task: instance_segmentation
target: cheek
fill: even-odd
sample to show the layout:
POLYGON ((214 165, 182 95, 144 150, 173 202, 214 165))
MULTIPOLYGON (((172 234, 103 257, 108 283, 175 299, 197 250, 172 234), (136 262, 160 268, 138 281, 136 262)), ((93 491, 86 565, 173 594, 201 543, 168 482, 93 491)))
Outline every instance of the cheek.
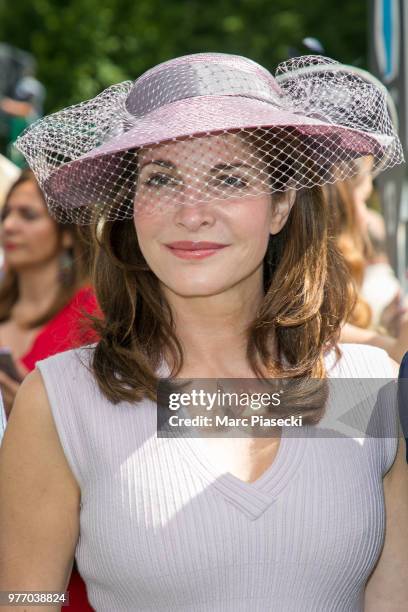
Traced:
POLYGON ((237 215, 231 215, 231 226, 240 243, 250 252, 255 256, 262 258, 266 250, 270 235, 270 228, 272 216, 271 211, 271 202, 269 198, 263 198, 255 202, 250 202, 243 206, 242 211, 237 211, 237 215))
POLYGON ((34 224, 29 230, 30 242, 31 246, 36 252, 47 253, 52 253, 58 250, 58 235, 55 226, 47 218, 46 220, 40 221, 34 224))
POLYGON ((156 259, 160 241, 159 238, 165 226, 163 223, 162 219, 155 216, 138 215, 134 217, 134 224, 139 247, 146 261, 149 266, 156 259))
POLYGON ((364 228, 367 226, 368 221, 367 206, 364 200, 357 200, 355 205, 356 207, 356 212, 358 220, 361 226, 364 228))

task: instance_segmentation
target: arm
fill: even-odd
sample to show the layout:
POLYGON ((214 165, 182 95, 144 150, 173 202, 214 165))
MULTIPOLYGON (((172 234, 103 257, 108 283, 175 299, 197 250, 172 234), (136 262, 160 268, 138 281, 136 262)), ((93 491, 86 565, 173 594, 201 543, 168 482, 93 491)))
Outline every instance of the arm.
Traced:
POLYGON ((403 356, 408 349, 408 324, 406 321, 400 332, 399 338, 394 338, 390 336, 380 334, 374 330, 364 329, 351 324, 347 323, 342 327, 340 339, 341 343, 352 343, 367 344, 381 348, 388 352, 389 356, 396 361, 400 362, 403 356))
POLYGON ((20 101, 9 98, 3 98, 0 102, 0 108, 5 112, 11 115, 16 116, 23 117, 27 117, 32 114, 34 109, 33 105, 29 102, 20 101))
POLYGON ((405 460, 405 442, 403 438, 399 440, 397 456, 393 465, 384 478, 384 488, 386 515, 385 542, 381 555, 367 584, 365 594, 365 612, 405 612, 408 608, 408 467, 405 460))
MULTIPOLYGON (((54 423, 41 374, 35 370, 23 382, 17 394, 15 403, 9 419, 0 452, 0 590, 65 591, 69 579, 79 532, 79 515, 80 491, 65 458, 54 423)), ((4 607, 12 612, 22 612, 24 607, 4 607)), ((58 611, 61 606, 47 607, 50 612, 58 611)), ((42 611, 44 607, 30 607, 30 611, 42 611)))

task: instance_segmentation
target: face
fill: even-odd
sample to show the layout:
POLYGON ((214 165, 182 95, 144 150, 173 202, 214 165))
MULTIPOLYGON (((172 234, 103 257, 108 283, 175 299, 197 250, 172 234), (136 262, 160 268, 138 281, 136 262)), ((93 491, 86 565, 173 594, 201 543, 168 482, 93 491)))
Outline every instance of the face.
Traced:
POLYGON ((367 202, 372 192, 373 188, 372 174, 371 174, 373 162, 371 158, 365 158, 360 163, 360 173, 353 187, 353 193, 358 221, 363 232, 366 232, 368 227, 368 223, 367 202))
POLYGON ((15 187, 1 212, 1 239, 4 250, 5 263, 9 267, 17 271, 46 263, 57 256, 60 250, 60 241, 56 225, 49 215, 36 185, 33 181, 28 180, 15 187))
POLYGON ((270 234, 279 232, 286 220, 293 202, 293 194, 286 196, 274 204, 270 194, 265 192, 264 182, 265 170, 260 159, 254 161, 254 149, 238 135, 229 134, 161 145, 140 153, 138 182, 135 200, 134 222, 141 250, 150 268, 169 291, 183 297, 202 297, 220 294, 241 284, 253 282, 255 276, 262 284, 262 266, 270 234))

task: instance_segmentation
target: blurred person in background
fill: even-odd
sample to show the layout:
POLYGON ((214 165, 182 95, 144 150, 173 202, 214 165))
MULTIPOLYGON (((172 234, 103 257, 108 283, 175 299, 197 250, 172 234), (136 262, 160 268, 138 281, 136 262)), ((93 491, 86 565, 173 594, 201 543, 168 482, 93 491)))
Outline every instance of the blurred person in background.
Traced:
MULTIPOLYGON (((91 342, 96 338, 88 326, 82 311, 92 313, 96 312, 96 300, 88 280, 89 253, 87 243, 80 235, 76 226, 58 223, 49 215, 42 193, 32 172, 26 169, 10 189, 1 212, 1 238, 4 248, 4 276, 0 285, 0 347, 9 347, 17 371, 23 379, 26 374, 34 369, 37 361, 62 351, 91 342)), ((70 597, 70 609, 80 611, 92 610, 87 602, 85 587, 75 568, 69 585, 70 597)), ((20 383, 0 368, 0 383, 6 414, 9 414, 20 383)))
POLYGON ((386 245, 386 231, 384 218, 381 214, 374 210, 367 208, 367 232, 372 247, 368 260, 361 289, 362 296, 366 299, 372 309, 372 322, 374 326, 383 328, 394 337, 398 336, 402 321, 407 310, 401 285, 389 261, 386 245))
MULTIPOLYGON (((1 238, 4 250, 4 275, 0 288, 0 346, 10 348, 16 366, 22 377, 34 368, 37 360, 64 350, 87 340, 85 324, 81 319, 81 309, 93 312, 96 306, 95 298, 88 281, 88 264, 89 258, 86 245, 74 227, 57 223, 50 216, 35 178, 30 170, 24 170, 9 192, 1 212, 1 238)), ((0 381, 8 414, 19 384, 0 370, 0 381)))
POLYGON ((0 153, 0 208, 2 207, 6 196, 11 186, 18 178, 22 170, 14 164, 10 160, 0 153))
POLYGON ((44 85, 35 77, 35 62, 24 66, 20 74, 6 95, 0 96, 0 112, 4 113, 6 118, 7 132, 6 138, 7 142, 5 154, 13 163, 22 168, 27 166, 25 159, 15 148, 13 144, 22 131, 37 119, 43 115, 43 108, 46 92, 44 85))
POLYGON ((344 258, 350 274, 350 298, 355 298, 354 306, 347 321, 356 326, 365 328, 371 324, 371 309, 369 305, 363 298, 360 291, 364 278, 365 271, 370 250, 370 244, 365 234, 362 230, 362 224, 360 220, 361 212, 353 192, 354 184, 358 180, 355 176, 324 187, 328 198, 331 213, 330 218, 330 231, 336 242, 338 247, 344 258))
MULTIPOLYGON (((0 211, 4 203, 6 197, 10 188, 18 178, 22 170, 0 153, 0 211)), ((0 246, 0 283, 3 276, 4 269, 3 268, 4 253, 1 243, 0 246)))
POLYGON ((355 161, 359 172, 350 181, 351 197, 356 210, 356 220, 365 246, 365 266, 361 286, 361 296, 369 305, 371 309, 371 326, 385 334, 390 333, 394 338, 398 336, 403 317, 406 311, 403 305, 403 298, 401 285, 390 263, 387 253, 385 221, 383 215, 368 207, 367 203, 373 192, 373 157, 367 156, 355 161))
MULTIPOLYGON (((349 296, 354 305, 341 333, 341 341, 347 343, 357 343, 368 344, 382 348, 399 363, 408 347, 408 318, 400 305, 400 292, 391 295, 389 304, 382 302, 383 310, 374 318, 372 304, 368 301, 375 287, 376 293, 381 292, 384 279, 383 274, 376 273, 367 279, 366 275, 371 263, 375 261, 374 248, 370 240, 369 229, 370 216, 367 206, 367 201, 372 191, 372 160, 369 156, 352 161, 357 167, 357 172, 354 176, 325 187, 325 192, 330 204, 331 214, 331 232, 344 258, 350 273, 349 296), (371 291, 367 290, 370 283, 371 291)), ((388 281, 390 273, 388 264, 386 273, 388 281)), ((394 283, 398 283, 394 276, 394 283)))

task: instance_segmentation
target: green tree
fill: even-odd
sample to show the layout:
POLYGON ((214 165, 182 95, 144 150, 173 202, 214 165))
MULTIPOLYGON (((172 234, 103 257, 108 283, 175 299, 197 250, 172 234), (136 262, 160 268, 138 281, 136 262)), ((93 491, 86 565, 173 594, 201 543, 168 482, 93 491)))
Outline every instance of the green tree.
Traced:
POLYGON ((303 36, 314 36, 320 39, 328 55, 343 61, 364 66, 366 62, 367 7, 365 2, 346 0, 340 3, 330 3, 325 0, 304 1, 300 0, 180 0, 20 0, 14 3, 9 0, 0 0, 0 40, 31 52, 38 61, 38 77, 47 87, 46 108, 48 112, 93 96, 108 85, 129 78, 134 79, 151 65, 178 55, 203 51, 217 51, 241 54, 250 57, 271 69, 280 61, 286 59, 289 47, 299 47, 303 36))

